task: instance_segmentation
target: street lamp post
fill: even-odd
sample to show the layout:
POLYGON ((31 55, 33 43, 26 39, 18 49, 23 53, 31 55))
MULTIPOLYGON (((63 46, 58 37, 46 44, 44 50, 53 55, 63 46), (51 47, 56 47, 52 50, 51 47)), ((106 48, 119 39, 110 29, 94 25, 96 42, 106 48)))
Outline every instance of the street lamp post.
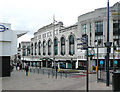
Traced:
POLYGON ((96 72, 97 70, 97 83, 98 81, 98 53, 99 55, 98 51, 99 53, 98 46, 98 38, 97 36, 97 40, 95 40, 97 48, 97 63, 96 61, 97 68, 96 72))
POLYGON ((112 43, 110 42, 109 41, 109 0, 108 0, 107 5, 107 43, 106 41, 105 45, 107 48, 107 54, 106 67, 106 71, 107 69, 106 74, 106 86, 109 86, 110 77, 109 74, 110 76, 109 71, 109 58, 110 48, 112 43))
POLYGON ((55 32, 55 23, 58 21, 55 20, 55 16, 53 16, 53 67, 56 65, 55 62, 56 64, 55 59, 55 48, 54 46, 55 42, 54 44, 55 32))
POLYGON ((87 73, 86 80, 86 91, 88 92, 89 90, 89 83, 88 85, 89 81, 88 66, 89 64, 88 59, 89 61, 88 54, 88 35, 87 34, 83 34, 81 40, 82 43, 80 44, 84 47, 82 48, 85 48, 87 53, 86 54, 87 58, 86 63, 86 69, 87 73))
POLYGON ((88 92, 89 90, 89 80, 88 67, 89 63, 88 59, 89 61, 88 54, 88 43, 87 46, 87 62, 86 67, 87 73, 86 84, 87 84, 86 87, 86 91, 88 92))

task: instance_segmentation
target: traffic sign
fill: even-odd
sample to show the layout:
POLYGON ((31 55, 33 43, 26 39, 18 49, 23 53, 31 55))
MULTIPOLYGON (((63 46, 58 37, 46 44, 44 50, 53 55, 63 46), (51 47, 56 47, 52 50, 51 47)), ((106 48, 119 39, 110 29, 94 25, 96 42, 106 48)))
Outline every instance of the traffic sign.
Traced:
POLYGON ((82 44, 81 42, 80 46, 81 44, 84 48, 88 47, 88 35, 87 34, 83 34, 81 40, 82 44))
POLYGON ((88 44, 84 43, 79 43, 76 45, 81 45, 86 46, 88 44))
POLYGON ((87 44, 87 38, 83 38, 82 36, 81 40, 82 42, 86 42, 87 44))
POLYGON ((82 47, 81 50, 87 50, 87 47, 82 47))

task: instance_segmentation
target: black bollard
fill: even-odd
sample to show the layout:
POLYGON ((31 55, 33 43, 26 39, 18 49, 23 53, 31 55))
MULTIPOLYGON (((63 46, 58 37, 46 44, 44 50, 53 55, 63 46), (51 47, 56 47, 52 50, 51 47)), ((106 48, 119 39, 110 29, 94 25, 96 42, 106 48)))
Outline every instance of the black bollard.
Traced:
POLYGON ((50 76, 50 71, 48 71, 48 79, 50 76))
POLYGON ((67 73, 65 73, 65 78, 67 78, 67 73))
POLYGON ((61 75, 60 78, 62 78, 62 73, 59 74, 61 75))
POLYGON ((56 80, 57 78, 57 71, 56 73, 56 80))
POLYGON ((35 74, 35 70, 34 68, 34 72, 35 74))
POLYGON ((44 68, 43 70, 43 76, 44 74, 44 68))
POLYGON ((39 68, 38 70, 38 75, 39 73, 39 68))
POLYGON ((54 76, 54 72, 52 70, 52 79, 54 76))

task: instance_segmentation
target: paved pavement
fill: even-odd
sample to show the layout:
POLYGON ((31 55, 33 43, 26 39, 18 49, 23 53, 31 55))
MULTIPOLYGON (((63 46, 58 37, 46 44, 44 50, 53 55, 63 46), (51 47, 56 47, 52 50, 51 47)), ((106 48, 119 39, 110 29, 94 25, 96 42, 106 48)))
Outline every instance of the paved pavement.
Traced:
MULTIPOLYGON (((86 76, 82 76, 78 77, 76 74, 77 77, 73 76, 75 77, 71 76, 67 77, 67 78, 63 76, 62 79, 60 75, 56 79, 55 75, 53 78, 51 74, 48 79, 48 75, 46 74, 43 75, 42 73, 35 73, 31 72, 30 71, 29 76, 25 76, 25 71, 21 70, 23 71, 18 71, 14 70, 11 75, 11 77, 6 77, 2 78, 2 90, 86 90, 86 76)), ((107 88, 105 83, 98 82, 100 83, 97 83, 96 80, 96 74, 90 74, 89 77, 89 90, 112 90, 112 85, 111 85, 108 87, 107 88)))

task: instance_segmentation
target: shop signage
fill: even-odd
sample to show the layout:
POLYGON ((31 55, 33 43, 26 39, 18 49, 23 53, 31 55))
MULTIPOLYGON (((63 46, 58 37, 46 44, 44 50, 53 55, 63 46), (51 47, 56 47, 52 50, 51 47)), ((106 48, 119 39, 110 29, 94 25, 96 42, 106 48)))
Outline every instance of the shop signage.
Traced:
POLYGON ((115 52, 120 52, 120 50, 115 50, 115 52))
POLYGON ((111 14, 113 15, 120 15, 120 13, 118 12, 114 13, 111 14))

